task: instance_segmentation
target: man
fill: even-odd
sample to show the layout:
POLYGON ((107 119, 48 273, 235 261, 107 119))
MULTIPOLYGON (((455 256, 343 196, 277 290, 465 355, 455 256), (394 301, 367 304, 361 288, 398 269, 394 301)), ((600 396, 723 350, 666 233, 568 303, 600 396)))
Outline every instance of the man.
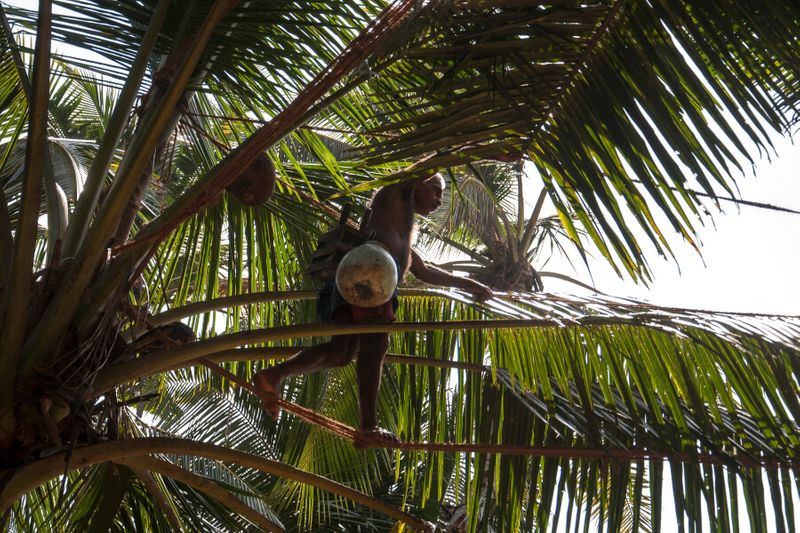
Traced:
MULTIPOLYGON (((378 190, 371 201, 372 215, 365 230, 374 234, 373 239, 382 243, 398 263, 398 283, 409 269, 418 279, 431 284, 454 287, 469 291, 476 299, 483 300, 494 296, 489 288, 471 279, 456 276, 425 263, 410 246, 416 230, 415 214, 428 215, 440 207, 445 183, 442 175, 437 174, 384 187, 378 190)), ((384 357, 388 348, 389 338, 387 333, 370 334, 333 336, 329 342, 306 348, 284 362, 259 372, 254 379, 255 386, 272 395, 278 394, 282 381, 289 377, 334 367, 344 366, 357 356, 357 377, 359 389, 360 431, 357 445, 383 440, 396 443, 396 436, 377 426, 376 407, 384 357)), ((356 321, 381 319, 393 322, 397 303, 396 296, 384 305, 374 308, 362 308, 345 303, 334 286, 331 293, 321 291, 318 312, 323 318, 334 323, 351 323, 356 321)), ((275 403, 264 402, 264 406, 273 418, 278 416, 278 408, 275 403)))

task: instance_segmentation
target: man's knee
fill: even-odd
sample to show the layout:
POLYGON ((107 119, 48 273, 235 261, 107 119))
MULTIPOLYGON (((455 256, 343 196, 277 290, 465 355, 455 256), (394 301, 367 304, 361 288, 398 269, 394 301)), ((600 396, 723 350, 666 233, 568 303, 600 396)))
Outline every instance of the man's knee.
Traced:
POLYGON ((370 355, 375 356, 381 356, 385 354, 389 346, 389 338, 388 334, 382 333, 374 334, 364 335, 361 340, 362 350, 364 352, 370 352, 370 355))
POLYGON ((385 354, 388 350, 389 346, 389 334, 378 334, 377 345, 378 350, 381 354, 385 354))
POLYGON ((329 359, 333 366, 341 367, 350 363, 355 357, 358 350, 358 343, 356 339, 350 338, 347 336, 341 336, 332 338, 330 345, 329 359))
POLYGON ((362 336, 360 340, 360 346, 358 354, 358 364, 359 368, 363 368, 368 372, 372 369, 381 367, 389 345, 388 334, 372 334, 362 336))

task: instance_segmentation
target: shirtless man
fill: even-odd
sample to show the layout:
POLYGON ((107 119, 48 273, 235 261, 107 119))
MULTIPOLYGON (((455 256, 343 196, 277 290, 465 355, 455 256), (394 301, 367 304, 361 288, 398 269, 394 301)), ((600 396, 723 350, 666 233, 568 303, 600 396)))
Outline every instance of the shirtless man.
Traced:
MULTIPOLYGON (((454 287, 468 291, 478 300, 490 299, 493 294, 489 288, 471 279, 455 276, 436 267, 426 264, 410 246, 415 232, 415 214, 428 215, 441 206, 444 178, 438 174, 384 187, 378 190, 371 201, 372 215, 366 228, 367 232, 375 231, 373 239, 383 243, 398 263, 398 283, 409 270, 419 279, 430 284, 454 287)), ((357 444, 365 445, 376 440, 397 441, 396 436, 377 426, 376 407, 384 357, 389 345, 388 333, 333 336, 329 342, 305 348, 285 362, 261 371, 254 378, 255 386, 272 395, 278 394, 282 381, 289 377, 334 367, 345 366, 357 357, 357 377, 359 389, 360 432, 357 444)), ((333 288, 334 295, 321 295, 320 304, 324 303, 331 309, 317 311, 330 315, 322 317, 334 323, 350 323, 365 319, 373 321, 377 318, 393 322, 397 298, 377 308, 362 308, 345 303, 333 288)), ((264 407, 274 419, 279 414, 276 403, 264 402, 264 407)))

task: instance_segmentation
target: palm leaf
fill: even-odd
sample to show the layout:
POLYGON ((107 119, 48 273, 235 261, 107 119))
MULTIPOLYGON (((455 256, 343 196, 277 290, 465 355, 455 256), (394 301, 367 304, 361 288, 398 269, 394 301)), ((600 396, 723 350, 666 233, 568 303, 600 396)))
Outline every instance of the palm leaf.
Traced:
POLYGON ((763 10, 736 1, 713 5, 691 2, 632 3, 613 1, 578 4, 461 3, 447 2, 428 6, 405 36, 405 45, 377 61, 379 76, 371 82, 361 106, 380 105, 381 113, 356 115, 343 106, 336 111, 370 131, 393 134, 365 145, 362 153, 371 162, 425 157, 410 170, 434 169, 478 159, 529 157, 537 167, 562 217, 575 211, 596 245, 635 279, 649 275, 631 226, 623 221, 624 202, 645 234, 662 253, 670 253, 666 235, 650 214, 658 209, 666 214, 673 229, 691 242, 695 239, 692 217, 702 210, 702 202, 688 190, 695 183, 712 198, 733 188, 733 171, 751 152, 743 144, 751 141, 760 151, 770 146, 766 128, 786 134, 797 106, 795 47, 791 46, 798 14, 786 4, 763 10))
MULTIPOLYGON (((426 295, 407 298, 400 317, 413 327, 383 326, 408 332, 395 338, 394 351, 423 355, 441 370, 402 365, 388 368, 383 396, 385 423, 410 441, 465 443, 454 449, 465 453, 470 476, 477 476, 464 496, 475 515, 513 529, 543 524, 556 502, 539 496, 574 478, 583 486, 570 504, 584 509, 586 522, 597 505, 613 514, 610 524, 622 523, 625 506, 642 498, 644 491, 654 491, 653 506, 661 504, 654 487, 655 464, 666 459, 676 466, 673 490, 681 499, 698 475, 694 462, 726 473, 705 482, 729 500, 728 476, 757 491, 753 475, 766 467, 789 473, 800 434, 795 419, 800 410, 792 383, 797 383, 798 321, 794 318, 714 313, 663 308, 606 298, 571 298, 552 295, 515 297, 513 305, 495 303, 483 312, 500 317, 517 317, 512 332, 494 332, 491 320, 474 327, 463 319, 477 317, 475 308, 426 295), (639 476, 621 476, 630 464, 649 464, 642 475, 651 480, 649 489, 639 476), (449 359, 486 367, 453 368, 449 359), (606 457, 622 464, 622 471, 608 468, 606 457), (454 322, 430 323, 432 316, 454 322), (492 478, 483 482, 487 464, 492 478), (445 395, 449 383, 458 385, 445 395), (497 488, 487 494, 486 483, 497 488)), ((428 451, 402 452, 395 475, 421 509, 432 495, 422 487, 437 487, 442 494, 449 476, 433 475, 453 467, 435 447, 428 451)), ((315 378, 304 381, 305 389, 288 388, 289 397, 353 424, 358 419, 354 403, 338 401, 327 407, 323 393, 339 380, 323 385, 315 378)), ((286 437, 285 444, 304 443, 303 449, 314 450, 316 429, 290 425, 304 436, 286 437)), ((208 412, 217 412, 223 421, 230 410, 209 407, 205 414, 166 409, 185 421, 208 420, 208 412)), ((353 374, 345 371, 341 389, 332 396, 353 398, 353 374)), ((284 460, 318 468, 326 463, 304 461, 320 455, 284 455, 284 460)), ((349 459, 340 460, 348 475, 358 474, 349 459)), ((317 505, 306 495, 302 508, 308 513, 317 505)), ((783 501, 785 516, 793 509, 791 499, 783 501)), ((204 390, 209 380, 200 376, 196 385, 204 390)), ((257 402, 245 396, 242 400, 258 411, 257 402)), ((691 509, 683 509, 692 520, 700 519, 691 509)), ((771 490, 783 495, 779 482, 771 490)), ((708 491, 697 500, 708 502, 708 491)), ((326 473, 341 475, 339 468, 326 473)), ((339 448, 328 442, 328 450, 339 448)))

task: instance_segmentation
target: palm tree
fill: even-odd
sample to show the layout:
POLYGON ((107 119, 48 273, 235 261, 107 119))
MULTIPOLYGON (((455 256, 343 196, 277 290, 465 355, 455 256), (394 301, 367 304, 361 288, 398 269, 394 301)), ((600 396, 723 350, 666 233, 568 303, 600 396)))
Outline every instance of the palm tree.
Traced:
MULTIPOLYGON (((338 215, 343 199, 436 168, 528 159, 537 167, 566 234, 582 251, 593 245, 619 271, 636 280, 649 278, 647 263, 629 221, 634 220, 661 253, 670 254, 670 242, 653 213, 665 213, 675 233, 691 243, 706 200, 733 193, 735 169, 755 150, 768 150, 770 132, 788 133, 797 116, 799 6, 792 2, 568 2, 464 1, 210 2, 73 0, 59 13, 42 0, 36 13, 8 7, 0 62, 3 210, 0 214, 2 329, 0 336, 0 507, 9 530, 299 530, 424 528, 423 519, 456 530, 580 529, 595 520, 606 530, 658 530, 666 464, 681 529, 738 529, 741 492, 752 528, 764 530, 768 494, 778 530, 792 529, 797 462, 800 325, 796 318, 685 311, 608 298, 508 292, 481 306, 455 292, 405 291, 398 324, 333 326, 312 323, 305 266, 318 236, 338 215), (404 440, 398 449, 355 450, 348 441, 357 412, 352 368, 292 380, 284 387, 285 411, 276 422, 267 420, 247 382, 260 367, 323 335, 389 330, 395 333, 379 404, 379 417, 404 440), (226 189, 266 156, 277 169, 277 188, 268 203, 249 207, 226 189), (73 57, 50 44, 70 43, 95 56, 73 57), (36 29, 34 49, 13 34, 21 28, 36 29)), ((518 264, 531 250, 535 218, 506 228, 500 201, 494 208, 518 264)))

